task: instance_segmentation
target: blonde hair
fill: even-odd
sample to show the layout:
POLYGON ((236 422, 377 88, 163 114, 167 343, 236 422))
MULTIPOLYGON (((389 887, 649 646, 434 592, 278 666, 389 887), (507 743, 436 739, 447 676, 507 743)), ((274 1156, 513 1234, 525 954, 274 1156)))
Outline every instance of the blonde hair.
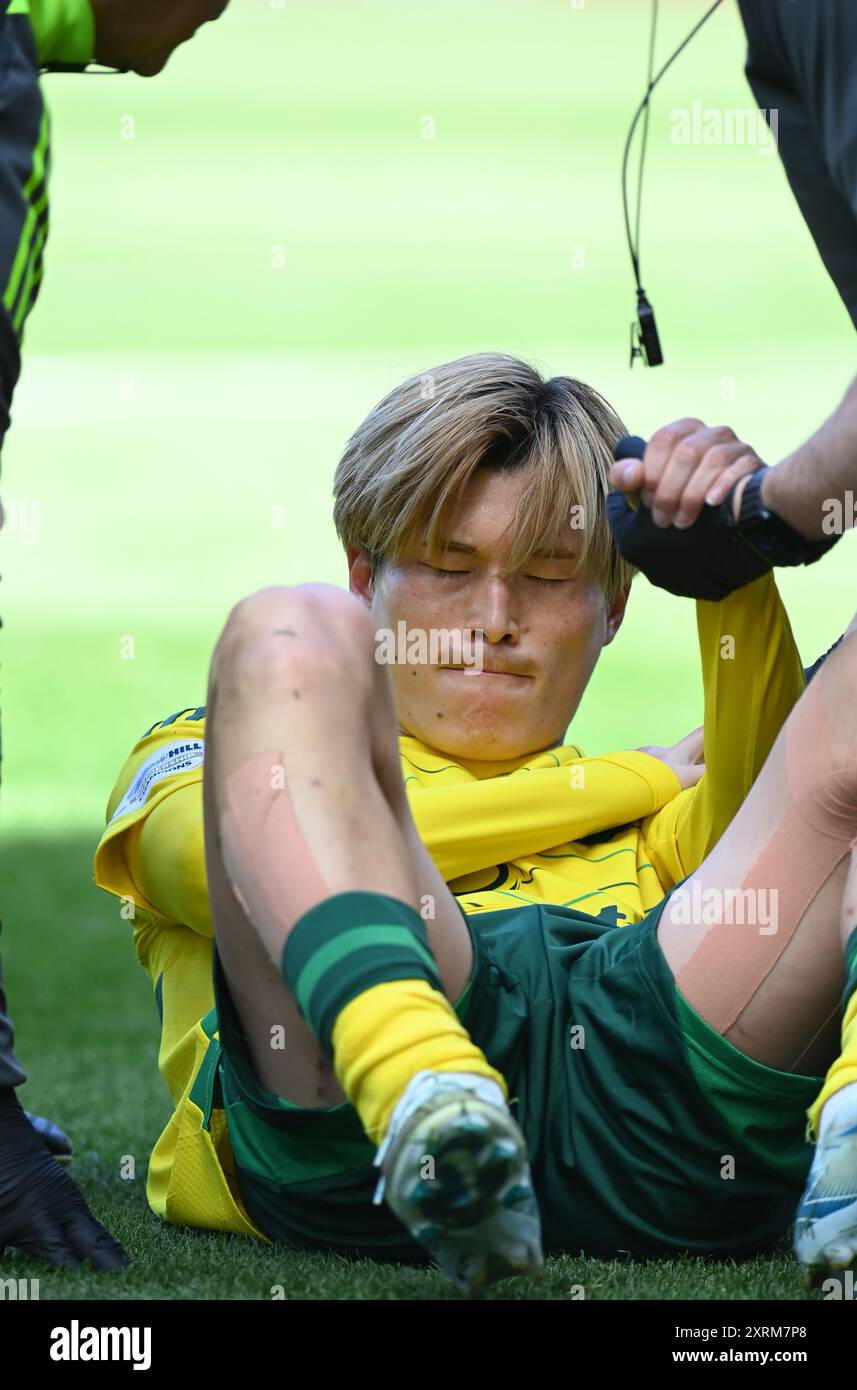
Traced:
POLYGON ((352 434, 336 470, 334 481, 334 523, 343 545, 365 554, 375 566, 387 560, 397 563, 418 531, 425 541, 430 562, 437 560, 449 513, 478 467, 520 471, 525 477, 508 569, 518 569, 534 551, 567 546, 571 532, 581 539, 577 568, 598 578, 611 601, 635 573, 614 547, 604 505, 614 442, 626 432, 623 423, 599 393, 576 379, 560 376, 546 381, 530 364, 502 352, 467 355, 401 382, 380 401, 352 434))

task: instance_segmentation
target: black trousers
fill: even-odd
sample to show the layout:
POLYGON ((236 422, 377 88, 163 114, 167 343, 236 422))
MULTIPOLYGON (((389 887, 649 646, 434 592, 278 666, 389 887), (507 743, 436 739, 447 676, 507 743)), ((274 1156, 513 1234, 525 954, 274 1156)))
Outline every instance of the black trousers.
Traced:
POLYGON ((776 112, 776 130, 779 152, 791 187, 825 265, 857 328, 857 0, 738 0, 748 42, 746 74, 756 100, 772 126, 771 111, 776 112))
MULTIPOLYGON (((49 166, 47 117, 39 87, 37 56, 28 17, 6 15, 7 0, 0 0, 0 286, 3 292, 0 304, 0 449, 10 422, 12 396, 20 369, 21 340, 25 319, 38 293, 48 215, 46 189, 49 166)), ((0 969, 0 1088, 16 1087, 27 1078, 13 1052, 14 1037, 0 969)))

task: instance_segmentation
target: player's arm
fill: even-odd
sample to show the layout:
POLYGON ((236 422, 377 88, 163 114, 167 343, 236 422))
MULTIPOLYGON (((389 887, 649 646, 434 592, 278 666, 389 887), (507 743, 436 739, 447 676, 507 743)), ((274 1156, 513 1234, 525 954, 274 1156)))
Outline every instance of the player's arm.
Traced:
POLYGON ((643 822, 643 830, 649 853, 663 882, 674 882, 692 872, 710 852, 736 814, 766 760, 779 731, 805 686, 803 667, 773 576, 769 574, 718 602, 697 601, 697 620, 704 690, 704 773, 699 783, 643 822))
MULTIPOLYGON (((641 818, 667 804, 681 789, 681 779, 666 759, 639 751, 621 751, 600 757, 580 758, 562 765, 457 785, 426 788, 406 782, 410 805, 419 833, 446 880, 641 818)), ((209 938, 213 934, 205 869, 202 793, 203 711, 188 710, 155 727, 136 745, 115 784, 107 809, 108 824, 95 855, 95 882, 162 923, 180 923, 209 938)))
MULTIPOLYGON (((762 563, 758 577, 731 590, 720 600, 698 599, 697 616, 704 689, 704 758, 706 771, 699 783, 645 823, 644 830, 653 862, 663 881, 674 881, 695 869, 731 822, 766 759, 779 730, 805 686, 804 673, 788 620, 768 565, 762 563)), ((684 531, 690 539, 699 510, 715 486, 743 487, 762 465, 756 453, 726 428, 708 429, 697 419, 684 419, 655 433, 641 458, 616 464, 610 479, 635 492, 639 510, 646 513, 649 539, 645 542, 656 570, 669 575, 672 592, 693 592, 694 546, 679 551, 674 539, 684 531)), ((740 513, 740 494, 731 499, 735 517, 740 513)), ((722 576, 711 571, 716 589, 722 576)))
POLYGON ((94 856, 94 881, 121 901, 123 918, 131 922, 138 958, 150 976, 161 1021, 159 1066, 176 1103, 185 1086, 195 1048, 194 1029, 213 1006, 212 965, 212 928, 207 891, 203 840, 201 719, 185 718, 202 712, 189 710, 151 729, 136 745, 116 781, 108 803, 106 828, 94 856))
POLYGON ((202 769, 204 749, 202 711, 187 710, 153 727, 135 746, 116 781, 108 803, 105 829, 94 856, 95 883, 122 900, 143 922, 182 924, 210 939, 212 930, 205 872, 202 797, 202 769))
POLYGON ((567 764, 455 785, 424 787, 411 782, 405 784, 417 830, 446 881, 611 828, 646 817, 675 798, 682 788, 677 773, 660 758, 638 751, 621 751, 601 757, 582 758, 567 764))

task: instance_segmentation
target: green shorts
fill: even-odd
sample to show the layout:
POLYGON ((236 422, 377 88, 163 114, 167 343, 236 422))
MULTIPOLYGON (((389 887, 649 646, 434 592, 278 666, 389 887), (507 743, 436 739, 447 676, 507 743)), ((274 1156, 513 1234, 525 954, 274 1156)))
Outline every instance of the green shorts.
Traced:
MULTIPOLYGON (((686 1252, 736 1257, 771 1248, 786 1234, 814 1152, 804 1136, 807 1111, 824 1078, 780 1072, 747 1058, 707 1025, 679 994, 655 933, 666 898, 635 926, 617 927, 568 908, 534 905, 467 916, 475 954, 471 979, 455 1009, 473 1039, 507 1080, 516 1117, 526 1137, 541 1211, 545 1251, 611 1257, 623 1252, 642 1258, 686 1252)), ((300 1108, 264 1090, 258 1079, 215 951, 215 996, 221 1047, 218 1071, 241 1195, 251 1219, 269 1236, 300 1250, 333 1251, 411 1263, 426 1257, 385 1206, 373 1207, 374 1153, 350 1104, 317 1111, 300 1108)))

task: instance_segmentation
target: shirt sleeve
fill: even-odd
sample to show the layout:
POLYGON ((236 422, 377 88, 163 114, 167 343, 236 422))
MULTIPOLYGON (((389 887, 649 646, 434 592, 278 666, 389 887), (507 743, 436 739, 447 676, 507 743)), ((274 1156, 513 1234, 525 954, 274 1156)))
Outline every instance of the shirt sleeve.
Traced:
POLYGON ((107 824, 93 858, 95 884, 125 901, 136 917, 158 923, 181 923, 209 937, 213 934, 207 892, 203 833, 202 780, 204 740, 199 719, 174 717, 150 731, 136 745, 118 776, 107 805, 107 824))
POLYGON ((649 856, 663 884, 672 885, 695 870, 720 839, 746 797, 769 754, 779 731, 806 685, 802 664, 772 573, 717 602, 697 601, 697 621, 703 674, 705 771, 700 781, 644 821, 642 828, 649 856))
POLYGON ((95 22, 89 0, 29 0, 30 19, 40 63, 57 62, 85 64, 93 60, 95 49, 95 22))
POLYGON ((558 767, 517 772, 505 777, 445 786, 423 787, 413 783, 407 785, 410 806, 418 830, 444 879, 449 882, 464 875, 641 819, 669 803, 682 790, 676 774, 661 761, 641 752, 623 751, 600 757, 581 758, 558 767))
MULTIPOLYGON (((658 759, 633 750, 600 757, 580 758, 562 766, 445 787, 407 787, 417 829, 446 880, 642 818, 670 801, 681 789, 676 775, 658 759)), ((116 782, 108 804, 108 824, 94 856, 95 883, 133 905, 135 910, 160 923, 181 923, 206 936, 213 936, 205 867, 202 796, 203 739, 199 735, 199 723, 180 721, 158 727, 136 746, 116 782)))

